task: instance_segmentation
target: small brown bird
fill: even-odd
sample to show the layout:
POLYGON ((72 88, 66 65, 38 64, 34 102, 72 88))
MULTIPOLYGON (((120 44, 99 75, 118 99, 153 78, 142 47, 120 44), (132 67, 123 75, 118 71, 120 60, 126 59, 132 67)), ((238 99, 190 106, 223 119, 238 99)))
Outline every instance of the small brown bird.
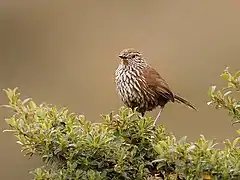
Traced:
POLYGON ((121 62, 118 67, 115 73, 115 80, 117 88, 117 91, 121 99, 126 106, 134 109, 134 108, 144 116, 146 111, 151 111, 160 105, 160 110, 155 120, 154 125, 159 117, 164 107, 169 101, 174 102, 182 103, 191 108, 195 110, 197 109, 188 101, 178 95, 173 93, 170 89, 166 81, 160 76, 158 72, 149 65, 147 63, 145 59, 140 52, 132 48, 128 48, 123 50, 119 55, 121 62))

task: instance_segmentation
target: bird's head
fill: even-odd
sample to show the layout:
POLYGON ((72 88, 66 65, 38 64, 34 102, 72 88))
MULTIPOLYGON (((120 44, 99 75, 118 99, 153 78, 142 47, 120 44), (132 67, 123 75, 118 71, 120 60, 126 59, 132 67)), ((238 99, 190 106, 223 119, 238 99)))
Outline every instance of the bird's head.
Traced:
POLYGON ((124 65, 133 65, 139 63, 145 63, 145 62, 144 58, 143 58, 141 53, 137 50, 132 48, 129 48, 122 50, 119 55, 119 56, 121 60, 121 64, 124 65))

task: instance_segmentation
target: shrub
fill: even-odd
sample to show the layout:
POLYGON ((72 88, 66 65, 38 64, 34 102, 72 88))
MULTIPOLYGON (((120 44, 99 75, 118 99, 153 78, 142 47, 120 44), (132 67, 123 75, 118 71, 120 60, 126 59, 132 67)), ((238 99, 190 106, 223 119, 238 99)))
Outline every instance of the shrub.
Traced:
MULTIPOLYGON (((10 130, 4 130, 12 132, 17 139, 17 143, 21 145, 21 149, 26 155, 30 156, 34 155, 40 157, 44 163, 43 167, 38 168, 32 172, 36 180, 71 180, 75 179, 90 180, 108 180, 159 179, 184 179, 188 180, 201 179, 240 179, 240 162, 239 137, 231 141, 227 139, 224 143, 225 145, 223 149, 218 149, 214 140, 206 140, 202 134, 197 142, 188 142, 186 137, 182 137, 178 141, 173 134, 166 132, 164 125, 154 126, 152 118, 147 116, 143 118, 134 110, 123 107, 121 107, 117 113, 112 112, 106 115, 102 115, 103 123, 94 123, 86 120, 84 116, 69 112, 65 107, 61 108, 45 103, 38 105, 30 98, 21 100, 17 88, 4 90, 8 97, 9 101, 8 105, 3 106, 13 110, 13 115, 5 119, 10 126, 10 130)), ((225 88, 217 91, 215 86, 211 87, 209 93, 211 100, 209 103, 219 107, 227 109, 233 118, 233 123, 239 123, 240 116, 239 112, 240 104, 234 97, 230 96, 230 89, 240 90, 240 86, 239 71, 233 77, 226 69, 222 75, 228 82, 227 93, 225 88)))

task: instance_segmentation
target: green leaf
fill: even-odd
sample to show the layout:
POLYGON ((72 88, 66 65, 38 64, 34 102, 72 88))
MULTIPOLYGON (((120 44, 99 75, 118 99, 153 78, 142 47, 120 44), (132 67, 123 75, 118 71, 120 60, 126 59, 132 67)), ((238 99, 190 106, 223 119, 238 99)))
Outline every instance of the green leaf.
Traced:
POLYGON ((162 154, 163 153, 163 149, 162 145, 158 144, 155 146, 154 147, 155 151, 159 154, 162 154))
POLYGON ((236 147, 238 145, 240 141, 240 137, 239 137, 235 139, 234 140, 232 144, 233 147, 236 147))
POLYGON ((209 96, 212 96, 216 89, 216 86, 211 86, 209 90, 209 96))
POLYGON ((236 72, 234 76, 234 79, 238 79, 240 76, 240 70, 236 72))
POLYGON ((37 106, 33 101, 29 101, 29 105, 32 109, 36 109, 37 107, 37 106))
POLYGON ((225 97, 226 96, 232 93, 232 91, 228 91, 226 92, 225 92, 223 96, 225 97))
POLYGON ((183 146, 184 145, 185 145, 187 138, 187 136, 182 136, 184 137, 180 138, 179 142, 178 140, 179 145, 183 146))
POLYGON ((31 100, 33 99, 30 98, 26 98, 26 99, 22 101, 22 103, 23 105, 27 103, 31 100))

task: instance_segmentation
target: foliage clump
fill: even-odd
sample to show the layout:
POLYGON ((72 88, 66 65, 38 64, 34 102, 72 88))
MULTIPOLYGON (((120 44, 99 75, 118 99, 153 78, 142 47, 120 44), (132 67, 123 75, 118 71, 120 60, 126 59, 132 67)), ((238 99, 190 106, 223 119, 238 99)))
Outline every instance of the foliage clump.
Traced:
MULTIPOLYGON (((103 123, 93 123, 85 119, 85 116, 70 112, 65 108, 61 108, 45 103, 38 105, 31 99, 20 100, 20 92, 15 89, 5 90, 9 100, 9 104, 4 106, 13 110, 13 115, 5 120, 12 127, 8 131, 12 132, 17 138, 17 143, 21 145, 22 150, 28 157, 33 155, 41 157, 44 163, 43 167, 38 168, 32 172, 35 180, 71 180, 75 179, 90 180, 130 180, 137 179, 141 180, 146 179, 180 179, 184 180, 207 179, 240 179, 240 162, 239 137, 232 141, 226 140, 225 145, 223 149, 218 149, 214 140, 206 140, 202 134, 197 142, 188 142, 186 137, 183 137, 178 140, 171 133, 167 133, 164 126, 160 125, 156 127, 153 124, 153 120, 150 116, 142 118, 137 112, 127 108, 121 107, 118 113, 112 113, 102 116, 103 123)), ((222 90, 216 92, 213 87, 210 92, 211 104, 215 104, 219 107, 224 107, 230 111, 237 124, 239 121, 239 101, 231 97, 229 93, 222 95, 222 90)), ((235 88, 239 90, 239 77, 239 73, 233 77, 225 70, 223 77, 228 77, 229 88, 235 88)))
POLYGON ((214 104, 216 109, 223 108, 227 110, 229 115, 232 116, 232 124, 240 123, 240 101, 235 97, 239 96, 240 88, 240 71, 238 71, 233 75, 227 70, 230 68, 226 68, 222 74, 221 73, 221 77, 227 81, 227 86, 220 89, 217 89, 216 86, 211 86, 210 90, 209 91, 209 95, 211 99, 211 101, 207 104, 214 104))

